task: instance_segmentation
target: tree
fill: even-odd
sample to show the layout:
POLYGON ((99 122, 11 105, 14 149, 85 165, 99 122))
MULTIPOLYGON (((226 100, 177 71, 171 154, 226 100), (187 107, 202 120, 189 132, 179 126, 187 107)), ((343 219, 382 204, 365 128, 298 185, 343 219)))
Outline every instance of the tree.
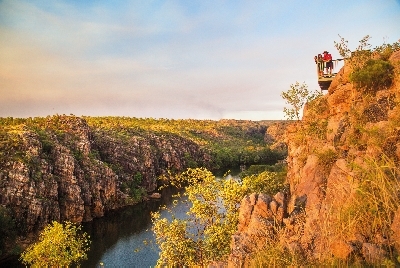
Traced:
POLYGON ((340 41, 338 42, 334 41, 334 45, 338 51, 341 56, 345 59, 348 59, 352 57, 354 53, 356 54, 362 51, 367 51, 370 49, 371 45, 368 43, 371 38, 368 34, 359 41, 359 46, 357 47, 355 52, 352 52, 348 47, 348 41, 343 38, 343 37, 339 35, 340 39, 340 41))
POLYGON ((203 267, 212 261, 225 260, 230 252, 231 237, 237 229, 239 205, 244 196, 253 192, 269 194, 274 194, 283 187, 284 178, 270 172, 264 172, 258 175, 247 176, 241 180, 232 178, 221 179, 216 177, 209 171, 203 168, 188 169, 188 170, 179 176, 172 178, 171 184, 177 186, 186 185, 185 194, 188 200, 189 210, 187 219, 176 219, 173 214, 171 221, 160 217, 160 213, 153 213, 153 231, 156 237, 156 242, 160 248, 160 258, 157 264, 163 267, 168 266, 176 267, 189 266, 203 267))
POLYGON ((11 214, 9 210, 2 206, 0 206, 0 256, 5 253, 7 240, 8 241, 12 241, 16 236, 16 232, 14 220, 12 219, 11 214))
POLYGON ((348 48, 348 41, 339 35, 340 41, 338 42, 334 41, 334 45, 338 51, 341 56, 346 60, 346 65, 350 65, 351 69, 362 68, 366 62, 370 59, 372 55, 371 48, 369 41, 371 38, 368 34, 360 40, 357 48, 353 51, 348 48))
POLYGON ((361 92, 374 95, 380 89, 388 88, 392 83, 394 76, 394 67, 388 59, 393 52, 400 50, 400 43, 396 42, 392 44, 385 44, 371 49, 371 45, 368 43, 371 37, 368 35, 361 39, 357 48, 352 52, 348 47, 348 41, 339 35, 341 39, 339 42, 334 42, 335 45, 340 55, 346 59, 346 65, 350 66, 351 72, 349 76, 350 81, 354 83, 356 89, 361 91, 361 92))
POLYGON ((308 87, 303 81, 303 85, 297 82, 291 85, 289 90, 281 93, 282 98, 286 101, 287 104, 291 105, 291 108, 284 107, 284 111, 285 115, 288 120, 295 120, 293 119, 300 120, 300 114, 301 110, 306 103, 311 101, 322 95, 319 91, 309 92, 308 87))
POLYGON ((89 237, 86 233, 80 233, 81 227, 77 226, 70 222, 65 222, 64 225, 53 220, 52 224, 49 224, 41 233, 39 237, 39 242, 31 245, 22 253, 20 259, 26 265, 30 265, 33 267, 67 267, 74 263, 78 263, 79 261, 87 259, 87 255, 86 253, 89 249, 90 242, 89 237))

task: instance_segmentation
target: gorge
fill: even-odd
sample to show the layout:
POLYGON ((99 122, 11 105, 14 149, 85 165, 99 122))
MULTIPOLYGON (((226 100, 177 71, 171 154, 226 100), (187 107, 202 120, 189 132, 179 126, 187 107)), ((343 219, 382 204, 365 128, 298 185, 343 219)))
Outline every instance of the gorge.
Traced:
POLYGON ((153 192, 161 181, 168 181, 168 177, 189 167, 203 166, 215 170, 241 164, 264 163, 273 164, 284 157, 284 151, 270 150, 264 140, 266 129, 273 122, 260 122, 225 120, 218 121, 118 118, 107 117, 97 118, 58 115, 45 118, 1 118, 0 192, 1 216, 6 223, 2 231, 3 252, 13 252, 34 240, 38 233, 51 221, 71 221, 77 223, 90 221, 116 209, 136 203, 146 199, 148 193, 153 192))
POLYGON ((371 51, 359 51, 348 57, 344 66, 332 81, 327 93, 307 103, 304 108, 302 120, 281 123, 222 120, 217 122, 189 120, 184 122, 177 120, 146 120, 127 118, 95 118, 68 116, 28 119, 2 119, 1 146, 1 206, 2 220, 13 219, 19 242, 28 241, 51 220, 85 222, 102 216, 113 210, 141 201, 158 186, 159 182, 168 182, 172 177, 190 167, 204 167, 215 170, 231 166, 258 164, 271 165, 286 158, 287 166, 286 186, 276 193, 251 192, 240 201, 237 226, 231 240, 229 257, 222 265, 230 267, 254 266, 347 265, 399 265, 400 239, 400 48, 399 43, 371 51))

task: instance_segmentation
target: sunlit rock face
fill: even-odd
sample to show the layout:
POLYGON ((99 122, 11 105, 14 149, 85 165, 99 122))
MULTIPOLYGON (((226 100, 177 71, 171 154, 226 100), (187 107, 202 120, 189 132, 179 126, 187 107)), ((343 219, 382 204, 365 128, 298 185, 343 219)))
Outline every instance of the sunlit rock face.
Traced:
MULTIPOLYGON (((288 168, 287 181, 290 185, 290 194, 279 207, 285 208, 282 219, 269 213, 275 206, 271 196, 264 209, 265 213, 257 213, 258 195, 247 197, 242 201, 237 233, 232 238, 230 261, 230 266, 235 267, 270 244, 269 225, 263 226, 254 222, 267 223, 273 220, 280 222, 281 234, 277 234, 273 237, 282 249, 298 254, 311 261, 323 261, 330 258, 348 260, 355 257, 369 264, 381 263, 389 253, 386 249, 395 247, 400 250, 400 209, 393 212, 391 228, 393 234, 390 238, 378 233, 372 237, 367 237, 361 232, 362 226, 341 226, 347 231, 346 236, 341 236, 339 232, 339 214, 352 205, 363 180, 359 170, 366 170, 371 164, 368 159, 379 159, 383 155, 387 156, 397 167, 400 160, 400 106, 398 101, 400 97, 400 50, 390 56, 390 62, 395 66, 396 74, 390 87, 377 90, 375 94, 364 94, 355 88, 348 78, 351 70, 346 64, 332 82, 327 93, 315 103, 306 104, 301 122, 294 122, 285 128, 284 140, 288 148, 288 168), (253 229, 257 229, 258 235, 254 235, 253 229)), ((366 225, 371 225, 374 218, 364 220, 366 225)), ((266 138, 272 141, 272 134, 266 138)))
POLYGON ((12 134, 15 140, 15 146, 10 150, 15 154, 3 158, 0 171, 0 204, 10 211, 17 225, 19 234, 26 235, 42 230, 44 226, 54 220, 78 222, 89 221, 96 217, 103 217, 108 211, 128 205, 138 201, 133 199, 129 192, 129 187, 133 182, 148 192, 154 191, 157 186, 157 178, 169 171, 181 171, 188 167, 188 158, 206 167, 211 157, 202 150, 198 145, 191 141, 175 135, 163 135, 136 133, 121 137, 112 132, 89 127, 85 119, 73 116, 56 116, 47 118, 43 124, 48 124, 49 128, 40 132, 22 126, 17 130, 13 130, 12 134), (45 139, 39 135, 46 135, 45 139))

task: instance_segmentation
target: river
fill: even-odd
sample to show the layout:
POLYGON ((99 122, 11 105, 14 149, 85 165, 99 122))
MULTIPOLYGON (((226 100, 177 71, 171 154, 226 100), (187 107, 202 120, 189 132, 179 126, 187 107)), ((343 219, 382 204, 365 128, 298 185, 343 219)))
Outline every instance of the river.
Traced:
MULTIPOLYGON (((151 212, 159 210, 161 206, 165 205, 173 210, 176 217, 180 218, 184 218, 188 209, 184 203, 180 202, 175 206, 172 205, 172 195, 178 191, 167 188, 161 192, 162 196, 160 200, 153 200, 113 212, 102 218, 95 219, 91 222, 83 224, 83 228, 90 236, 92 241, 90 251, 88 254, 88 260, 82 263, 81 267, 101 267, 100 262, 106 267, 154 267, 158 259, 159 250, 156 244, 154 244, 154 236, 152 231, 151 212)), ((167 217, 171 216, 165 211, 161 209, 161 217, 167 217)))
MULTIPOLYGON (((154 236, 152 230, 151 213, 160 210, 160 207, 164 205, 172 210, 177 218, 184 218, 188 209, 186 202, 180 202, 175 206, 171 205, 173 200, 172 196, 178 192, 175 188, 169 187, 162 190, 160 199, 141 203, 133 206, 125 207, 109 213, 103 217, 82 224, 83 230, 89 234, 92 242, 88 254, 88 260, 81 263, 81 267, 113 267, 117 267, 121 268, 128 267, 154 267, 158 259, 159 253, 159 249, 154 240, 154 236)), ((0 263, 0 267, 25 267, 15 259, 8 262, 0 263)), ((170 218, 170 214, 161 209, 161 216, 170 218)), ((238 170, 230 174, 239 174, 238 170)), ((178 200, 183 201, 185 197, 182 197, 178 200)))

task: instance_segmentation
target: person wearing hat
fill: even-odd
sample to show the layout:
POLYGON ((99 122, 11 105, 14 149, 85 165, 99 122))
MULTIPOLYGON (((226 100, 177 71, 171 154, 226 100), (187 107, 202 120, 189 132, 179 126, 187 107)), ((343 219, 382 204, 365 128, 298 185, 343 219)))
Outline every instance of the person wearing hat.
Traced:
POLYGON ((327 51, 325 51, 324 50, 323 55, 324 53, 323 60, 325 63, 326 73, 330 75, 331 77, 332 75, 333 63, 331 54, 327 51))

